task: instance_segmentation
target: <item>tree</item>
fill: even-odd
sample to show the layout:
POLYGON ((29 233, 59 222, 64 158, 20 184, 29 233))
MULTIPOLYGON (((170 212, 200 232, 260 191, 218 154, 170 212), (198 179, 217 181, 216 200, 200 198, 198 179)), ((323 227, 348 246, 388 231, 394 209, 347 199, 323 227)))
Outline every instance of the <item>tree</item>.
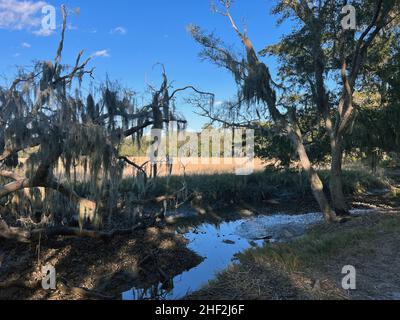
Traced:
MULTIPOLYGON (((251 41, 246 34, 240 31, 230 13, 231 5, 231 1, 227 0, 221 0, 220 2, 223 11, 216 11, 227 17, 240 39, 246 50, 246 57, 239 61, 234 54, 221 41, 212 34, 206 35, 199 27, 193 26, 190 27, 190 31, 195 40, 204 47, 203 56, 209 59, 218 65, 226 68, 234 74, 239 90, 237 107, 241 107, 243 102, 247 104, 248 112, 251 106, 255 107, 255 113, 261 117, 261 113, 260 108, 267 107, 263 114, 267 113, 274 123, 278 132, 285 132, 293 144, 300 159, 303 168, 308 174, 314 195, 327 221, 331 221, 336 219, 335 215, 330 206, 323 189, 323 184, 317 172, 312 165, 304 145, 303 135, 297 122, 296 111, 290 104, 282 100, 280 104, 286 108, 286 113, 282 113, 279 109, 276 89, 276 85, 273 81, 268 67, 264 63, 260 61, 251 41)), ((246 121, 246 123, 230 123, 234 126, 252 126, 253 121, 246 121)), ((219 118, 213 116, 213 110, 204 113, 215 120, 219 118)))
MULTIPOLYGON (((73 67, 69 68, 61 63, 67 19, 66 9, 62 5, 63 23, 60 43, 54 61, 38 62, 32 72, 22 71, 9 88, 0 88, 0 183, 0 199, 10 200, 11 196, 24 190, 28 190, 30 194, 22 193, 23 202, 30 202, 39 187, 45 189, 45 197, 44 202, 53 218, 50 224, 54 229, 40 231, 43 235, 68 234, 108 237, 115 234, 129 232, 132 228, 120 232, 102 233, 93 233, 82 230, 88 220, 98 229, 102 229, 104 216, 110 217, 122 202, 133 210, 148 203, 163 204, 174 195, 167 195, 153 199, 142 199, 144 193, 130 194, 128 198, 121 199, 118 190, 125 165, 135 166, 139 175, 147 175, 142 167, 128 159, 119 155, 120 146, 126 138, 131 137, 139 143, 146 128, 165 129, 171 121, 177 122, 180 129, 185 127, 186 121, 175 113, 174 102, 177 95, 189 89, 200 95, 210 97, 212 94, 202 92, 191 86, 173 90, 168 80, 165 70, 163 70, 163 80, 159 89, 151 88, 151 99, 148 105, 138 106, 131 91, 122 89, 109 81, 99 89, 100 99, 96 100, 93 93, 84 98, 81 94, 81 84, 85 76, 93 76, 93 69, 86 69, 90 62, 90 57, 82 62, 83 52, 79 53, 73 67), (71 179, 71 171, 79 166, 83 167, 85 176, 89 170, 90 186, 85 199, 75 191, 76 175, 71 179), (73 215, 78 214, 80 230, 62 227, 63 221, 69 213, 73 215), (55 169, 61 162, 66 174, 66 179, 55 176, 55 169), (27 159, 23 170, 20 169, 19 154, 25 151, 27 159), (57 212, 62 212, 61 216, 56 218, 57 212)), ((0 215, 0 237, 8 237, 28 240, 40 233, 9 228, 0 215)), ((156 163, 154 163, 154 174, 156 174, 156 163)), ((30 209, 29 216, 34 213, 30 209)))
MULTIPOLYGON (((233 73, 239 90, 236 114, 255 114, 256 118, 239 122, 231 120, 231 125, 254 126, 261 119, 272 120, 277 134, 284 133, 291 141, 300 159, 302 167, 308 174, 314 195, 327 221, 336 220, 336 215, 346 215, 349 209, 343 193, 342 176, 343 142, 353 119, 354 111, 353 97, 361 73, 368 57, 368 51, 380 33, 389 32, 394 19, 394 14, 398 8, 395 1, 387 0, 356 2, 357 8, 364 13, 359 21, 359 28, 363 30, 361 34, 341 30, 340 15, 343 7, 348 2, 327 0, 313 1, 299 0, 279 1, 273 13, 282 15, 282 21, 293 17, 298 24, 292 34, 285 37, 278 45, 266 48, 258 54, 247 34, 241 31, 236 24, 230 12, 232 0, 219 0, 219 6, 215 6, 215 11, 227 17, 246 50, 246 56, 241 59, 219 39, 212 34, 207 34, 195 25, 190 30, 194 38, 203 48, 202 56, 233 73), (302 131, 301 120, 308 109, 313 109, 316 117, 315 122, 317 126, 326 132, 330 142, 332 163, 331 164, 330 190, 333 210, 324 192, 324 186, 312 164, 306 146, 309 134, 302 131), (276 54, 281 61, 280 75, 283 83, 279 84, 273 81, 268 67, 260 58, 268 53, 276 54), (339 70, 341 75, 334 77, 340 92, 328 91, 328 76, 339 70)), ((217 120, 220 116, 213 110, 208 110, 203 114, 217 120)))
POLYGON ((295 49, 301 47, 304 51, 303 58, 305 63, 297 65, 295 76, 305 77, 309 83, 309 91, 313 94, 315 106, 324 122, 324 127, 330 139, 332 164, 331 162, 330 189, 332 203, 337 215, 347 215, 349 209, 343 191, 342 175, 343 145, 352 123, 355 109, 354 100, 354 93, 360 89, 360 76, 368 62, 370 49, 378 42, 380 36, 388 37, 394 30, 392 23, 395 19, 396 7, 396 2, 391 0, 381 0, 377 1, 356 1, 352 2, 358 14, 358 29, 362 31, 360 35, 355 31, 347 31, 341 30, 340 16, 341 8, 348 4, 347 1, 317 1, 315 7, 306 1, 281 1, 276 8, 274 13, 282 13, 284 18, 293 17, 301 23, 301 27, 283 40, 278 46, 283 46, 283 50, 278 50, 280 57, 288 61, 297 57, 290 45, 290 41, 296 41, 295 49), (336 80, 336 86, 329 92, 328 80, 331 75, 336 80), (340 79, 334 77, 336 73, 340 73, 340 79))

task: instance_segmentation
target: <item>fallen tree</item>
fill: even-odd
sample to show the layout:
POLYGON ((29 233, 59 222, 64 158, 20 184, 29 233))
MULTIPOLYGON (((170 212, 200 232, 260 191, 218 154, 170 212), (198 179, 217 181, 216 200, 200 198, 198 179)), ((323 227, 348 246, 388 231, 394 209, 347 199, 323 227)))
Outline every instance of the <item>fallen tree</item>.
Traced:
POLYGON ((162 82, 159 88, 150 87, 151 96, 149 104, 137 105, 134 93, 108 81, 98 89, 101 98, 96 101, 92 92, 84 99, 81 94, 82 82, 88 77, 93 77, 94 68, 88 69, 92 57, 83 60, 83 50, 78 54, 75 63, 71 68, 61 64, 67 23, 67 14, 63 5, 61 9, 63 19, 61 38, 54 60, 38 62, 32 71, 21 71, 9 88, 0 88, 0 200, 10 203, 17 194, 27 206, 21 204, 15 208, 15 214, 33 215, 34 208, 30 201, 37 189, 44 189, 41 200, 41 214, 58 215, 53 222, 54 227, 30 231, 8 227, 3 220, 0 237, 4 238, 30 241, 39 235, 52 236, 60 235, 107 239, 119 234, 129 233, 133 229, 106 232, 83 230, 89 222, 97 230, 102 230, 105 217, 111 220, 113 212, 118 209, 121 202, 130 207, 125 211, 133 211, 146 205, 153 204, 164 206, 169 201, 176 199, 176 193, 172 192, 154 199, 147 199, 146 188, 148 180, 157 176, 157 162, 151 163, 152 171, 149 176, 143 168, 127 158, 119 155, 121 145, 129 138, 139 145, 146 129, 166 130, 171 122, 177 123, 179 131, 186 128, 186 120, 177 114, 174 105, 177 94, 190 90, 208 101, 213 101, 213 94, 198 90, 191 85, 173 90, 164 69, 162 75, 162 82), (137 177, 137 184, 143 184, 135 194, 131 194, 129 200, 121 199, 119 188, 125 165, 133 166, 145 178, 143 182, 137 177), (87 190, 80 194, 76 191, 78 165, 83 168, 83 176, 87 178, 87 190), (66 216, 79 218, 79 229, 60 226, 66 216), (62 176, 56 176, 56 169, 61 167, 62 176), (22 152, 24 156, 23 169, 20 157, 22 152))

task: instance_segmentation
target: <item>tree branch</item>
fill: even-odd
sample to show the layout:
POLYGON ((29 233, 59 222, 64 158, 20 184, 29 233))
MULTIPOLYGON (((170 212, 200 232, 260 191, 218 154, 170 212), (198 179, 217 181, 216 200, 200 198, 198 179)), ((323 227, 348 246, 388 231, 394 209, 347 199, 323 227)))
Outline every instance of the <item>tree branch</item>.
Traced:
POLYGON ((207 92, 204 92, 199 90, 192 86, 186 86, 186 87, 178 89, 175 90, 169 97, 170 100, 174 98, 175 95, 179 92, 185 91, 189 89, 193 90, 194 91, 199 94, 204 95, 209 95, 213 97, 214 99, 215 95, 215 94, 207 92))

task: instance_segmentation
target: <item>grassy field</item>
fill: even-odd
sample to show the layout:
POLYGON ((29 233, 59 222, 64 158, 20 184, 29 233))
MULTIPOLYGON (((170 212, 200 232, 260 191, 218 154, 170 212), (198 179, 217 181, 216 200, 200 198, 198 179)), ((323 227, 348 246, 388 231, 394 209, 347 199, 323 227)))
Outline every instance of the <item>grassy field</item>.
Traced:
MULTIPOLYGON (((261 166, 259 171, 247 176, 238 176, 232 173, 212 173, 208 174, 194 173, 185 175, 161 176, 149 182, 144 198, 153 198, 168 194, 172 194, 185 187, 187 195, 193 195, 193 199, 187 204, 195 207, 203 212, 227 208, 246 203, 258 208, 271 208, 275 210, 285 210, 286 206, 294 213, 299 213, 309 210, 318 210, 310 188, 307 175, 296 170, 277 170, 269 169, 261 171, 261 166)), ((364 194, 370 190, 391 188, 389 180, 383 177, 371 175, 368 171, 361 169, 356 170, 345 170, 343 174, 345 193, 349 198, 364 194)), ((123 197, 129 194, 137 194, 141 188, 131 174, 121 181, 119 188, 120 195, 123 197)), ((88 184, 83 182, 78 184, 74 187, 80 195, 90 197, 88 184)), ((326 185, 328 186, 329 172, 322 170, 320 174, 326 185)))

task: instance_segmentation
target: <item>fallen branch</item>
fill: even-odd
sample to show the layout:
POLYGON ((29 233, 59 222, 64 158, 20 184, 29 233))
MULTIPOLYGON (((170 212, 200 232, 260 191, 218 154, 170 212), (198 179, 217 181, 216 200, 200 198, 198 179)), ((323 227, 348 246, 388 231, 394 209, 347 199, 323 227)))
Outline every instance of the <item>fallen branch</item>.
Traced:
POLYGON ((139 225, 130 229, 124 229, 114 230, 109 232, 105 232, 88 230, 82 230, 78 228, 62 227, 64 226, 36 229, 31 231, 27 231, 20 228, 10 228, 4 220, 0 220, 0 238, 11 240, 15 240, 19 242, 27 243, 31 243, 32 241, 36 241, 40 238, 48 238, 60 236, 67 237, 78 237, 94 239, 101 240, 110 240, 115 237, 118 236, 130 235, 135 231, 141 228, 143 226, 139 225))
POLYGON ((164 195, 157 197, 148 199, 140 200, 136 200, 130 201, 130 204, 139 205, 146 205, 153 204, 157 205, 162 204, 167 201, 176 200, 179 194, 180 193, 186 189, 185 187, 177 191, 172 194, 168 195, 164 195))
POLYGON ((18 228, 10 228, 5 221, 0 219, 0 238, 1 238, 9 240, 15 240, 19 242, 30 242, 26 239, 28 239, 30 235, 29 232, 18 228))
POLYGON ((143 169, 144 167, 148 162, 145 163, 141 166, 140 166, 132 161, 127 157, 122 156, 118 158, 118 159, 123 161, 132 166, 137 170, 143 173, 143 176, 144 174, 146 182, 148 180, 148 176, 145 170, 143 169))

